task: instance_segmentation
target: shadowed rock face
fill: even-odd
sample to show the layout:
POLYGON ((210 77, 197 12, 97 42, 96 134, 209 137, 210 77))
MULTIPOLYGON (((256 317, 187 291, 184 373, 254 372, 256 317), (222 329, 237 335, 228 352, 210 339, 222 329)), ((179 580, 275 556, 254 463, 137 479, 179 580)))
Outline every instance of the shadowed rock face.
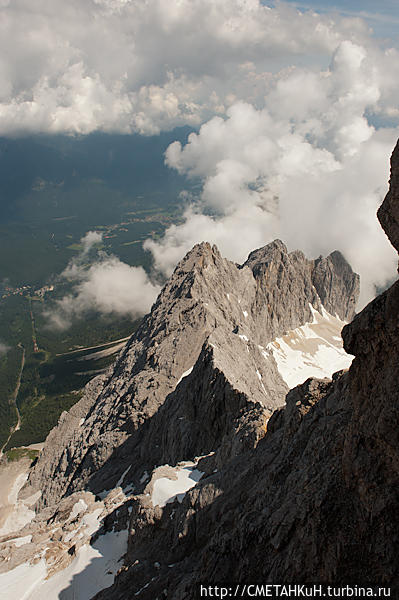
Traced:
POLYGON ((383 202, 378 211, 378 218, 382 227, 396 250, 399 251, 399 167, 399 141, 398 141, 391 157, 391 167, 390 188, 383 202))
MULTIPOLYGON (((91 381, 82 400, 62 417, 52 433, 24 491, 27 496, 39 488, 43 491, 40 513, 22 532, 32 537, 33 551, 22 546, 17 552, 3 541, 2 558, 15 566, 44 551, 51 573, 70 563, 74 549, 88 540, 82 535, 75 507, 84 505, 86 513, 104 521, 96 534, 130 528, 125 564, 111 587, 97 594, 97 600, 156 599, 192 599, 198 582, 316 583, 391 586, 393 599, 399 585, 399 376, 399 281, 354 317, 359 281, 339 252, 311 261, 298 251, 289 253, 279 240, 251 253, 244 265, 238 266, 222 258, 217 249, 206 243, 195 246, 177 267, 154 306, 107 375, 91 381), (310 379, 289 391, 267 346, 270 342, 312 320, 312 312, 325 309, 343 319, 354 319, 342 332, 346 352, 356 356, 349 371, 335 373, 332 379, 310 379), (156 478, 165 476, 181 460, 191 460, 203 477, 183 498, 161 506, 151 500, 156 478), (107 489, 102 501, 93 496, 107 489)), ((399 248, 399 146, 392 156, 390 189, 378 215, 392 243, 399 248)))
MULTIPOLYGON (((112 587, 97 594, 97 600, 124 600, 129 597, 192 599, 198 582, 321 582, 338 584, 399 586, 399 497, 397 492, 399 480, 399 286, 397 282, 354 317, 359 281, 339 252, 311 261, 298 251, 290 253, 279 240, 251 253, 244 265, 238 266, 222 258, 216 248, 200 243, 183 259, 161 293, 152 310, 106 377, 91 381, 86 394, 50 435, 27 490, 44 489, 42 518, 51 513, 51 506, 65 495, 62 506, 72 503, 68 496, 85 486, 95 493, 114 486, 127 467, 131 467, 123 482, 133 484, 136 494, 121 506, 126 521, 130 508, 129 539, 125 565, 112 587), (354 319, 342 332, 346 352, 356 356, 349 371, 336 373, 332 379, 310 379, 288 392, 272 358, 263 354, 269 342, 312 319, 310 304, 316 310, 323 308, 345 320, 354 319), (201 457, 196 467, 205 474, 180 502, 153 507, 149 494, 152 483, 140 483, 143 470, 150 472, 155 466, 201 457)), ((377 214, 395 248, 399 249, 399 146, 392 155, 390 191, 377 214)))
MULTIPOLYGON (((202 479, 185 497, 182 504, 174 503, 161 511, 150 508, 144 496, 136 496, 130 524, 131 532, 126 566, 112 587, 95 597, 100 599, 122 600, 141 590, 140 597, 145 599, 170 598, 177 600, 193 598, 197 582, 322 582, 333 584, 378 584, 399 588, 399 496, 397 492, 399 480, 399 287, 397 283, 368 305, 343 331, 344 346, 355 358, 349 371, 335 374, 332 381, 310 379, 288 393, 285 408, 275 411, 267 426, 267 433, 255 446, 231 459, 224 467, 202 479)), ((399 248, 399 152, 397 146, 392 158, 391 188, 379 212, 380 220, 395 247, 399 248)), ((262 273, 271 253, 280 252, 278 246, 251 254, 247 262, 256 274, 262 273), (258 263, 259 253, 265 258, 258 263)), ((314 288, 334 279, 326 269, 319 273, 320 258, 313 271, 314 288)), ((282 282, 278 267, 270 276, 282 282)), ((332 264, 341 263, 340 255, 330 258, 332 264)), ((327 287, 328 302, 335 297, 327 287)))
POLYGON ((342 320, 350 321, 353 317, 355 313, 356 300, 359 292, 359 280, 353 278, 353 274, 352 270, 343 256, 339 251, 334 251, 326 258, 321 257, 316 260, 312 279, 321 301, 326 310, 334 315, 334 310, 342 320))
POLYGON ((157 465, 187 460, 213 452, 213 468, 221 468, 223 464, 249 448, 254 448, 265 433, 267 420, 275 409, 283 404, 288 388, 267 345, 276 337, 313 320, 312 310, 323 311, 323 305, 343 319, 352 318, 359 290, 359 280, 341 254, 336 252, 324 259, 309 260, 299 251, 289 253, 283 243, 279 240, 251 253, 245 264, 239 266, 221 257, 217 248, 205 243, 195 246, 179 264, 139 329, 132 337, 107 375, 92 381, 81 401, 61 417, 59 424, 49 435, 44 449, 24 491, 25 496, 42 489, 39 507, 50 506, 69 494, 85 488, 96 493, 112 488, 125 470, 130 467, 125 483, 130 482, 140 489, 139 481, 145 470, 151 471, 157 465))

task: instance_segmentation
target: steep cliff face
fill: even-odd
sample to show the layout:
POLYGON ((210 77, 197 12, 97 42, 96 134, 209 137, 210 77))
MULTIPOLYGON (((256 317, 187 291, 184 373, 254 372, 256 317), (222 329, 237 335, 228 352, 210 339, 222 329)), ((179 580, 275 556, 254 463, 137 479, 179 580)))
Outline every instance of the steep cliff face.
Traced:
MULTIPOLYGON (((36 502, 37 515, 17 534, 11 530, 0 537, 0 575, 11 568, 11 575, 18 579, 26 564, 42 573, 28 600, 37 600, 55 588, 78 600, 124 600, 135 596, 148 600, 171 598, 178 600, 194 598, 197 582, 321 582, 338 584, 380 584, 399 588, 399 497, 397 493, 399 481, 399 282, 354 316, 360 281, 339 252, 310 261, 299 251, 289 252, 279 240, 252 252, 242 266, 223 259, 217 249, 206 243, 196 245, 179 264, 136 334, 131 338, 109 373, 90 382, 82 400, 60 419, 22 491, 20 507, 29 511, 36 502), (345 354, 339 337, 344 321, 351 321, 342 331, 345 354), (95 581, 89 592, 79 582, 95 581), (64 583, 64 573, 73 573, 72 582, 64 583)), ((378 214, 392 243, 399 249, 399 146, 393 153, 390 190, 378 214)))
MULTIPOLYGON (((239 266, 221 257, 217 249, 206 243, 198 245, 181 261, 138 331, 131 339, 107 375, 91 382, 84 397, 69 413, 62 416, 59 425, 49 434, 45 447, 24 491, 26 496, 41 489, 42 495, 37 506, 50 506, 69 494, 85 488, 97 494, 113 487, 122 474, 129 468, 125 481, 140 491, 142 474, 160 464, 172 464, 214 452, 213 464, 219 466, 245 450, 254 447, 266 431, 266 422, 274 410, 283 404, 289 388, 279 361, 286 362, 296 349, 287 346, 287 353, 277 356, 275 352, 281 345, 270 346, 278 336, 287 335, 318 317, 322 320, 334 319, 325 313, 325 308, 343 320, 352 318, 359 289, 359 279, 337 251, 325 259, 309 260, 299 251, 289 253, 282 242, 276 241, 250 254, 244 265, 239 266)), ((302 349, 309 358, 323 346, 342 356, 337 336, 343 323, 339 319, 323 341, 313 330, 314 349, 302 349)))
MULTIPOLYGON (((98 595, 98 599, 125 599, 128 593, 140 591, 140 598, 193 598, 196 582, 249 581, 276 582, 322 582, 338 584, 384 584, 399 588, 399 529, 398 525, 399 497, 397 493, 399 480, 399 286, 398 282, 368 305, 343 331, 344 346, 355 358, 349 371, 337 373, 332 380, 309 380, 288 392, 285 408, 276 411, 268 423, 268 431, 258 444, 229 462, 221 470, 211 473, 186 494, 181 504, 176 502, 161 509, 152 507, 145 496, 135 496, 130 525, 129 547, 126 566, 112 587, 98 595)), ((399 153, 397 148, 392 158, 391 189, 378 215, 393 243, 398 249, 397 218, 399 211, 399 153)))
POLYGON ((382 227, 390 240, 395 249, 399 251, 399 171, 398 167, 399 159, 399 139, 391 157, 391 167, 390 188, 383 202, 378 211, 378 218, 382 227))

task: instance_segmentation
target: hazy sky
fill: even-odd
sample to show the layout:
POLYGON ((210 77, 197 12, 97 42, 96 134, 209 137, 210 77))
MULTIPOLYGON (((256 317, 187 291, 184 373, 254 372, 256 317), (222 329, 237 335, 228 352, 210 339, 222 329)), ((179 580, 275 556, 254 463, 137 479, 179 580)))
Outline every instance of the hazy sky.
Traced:
POLYGON ((250 250, 280 236, 291 248, 299 247, 312 257, 339 248, 362 276, 362 300, 372 297, 375 285, 384 285, 396 272, 396 257, 375 218, 376 210, 386 192, 390 154, 398 136, 399 106, 398 4, 394 1, 281 2, 262 2, 255 0, 45 0, 0 0, 0 136, 46 133, 84 134, 97 130, 148 135, 187 124, 199 129, 184 144, 174 143, 166 151, 167 166, 202 182, 202 191, 197 198, 188 197, 184 223, 170 227, 162 241, 146 243, 159 269, 167 273, 196 241, 216 242, 225 256, 243 262, 250 250))
MULTIPOLYGON (((287 0, 287 2, 301 10, 312 9, 321 13, 332 12, 336 12, 348 16, 357 16, 365 19, 373 29, 377 35, 398 38, 399 6, 397 0, 336 0, 332 2, 320 0, 311 0, 302 2, 295 0, 287 0)), ((264 2, 262 4, 275 5, 277 2, 264 2)))
MULTIPOLYGON (((301 67, 327 69, 340 42, 348 40, 367 51, 363 67, 375 68, 390 80, 397 75, 396 51, 388 57, 381 53, 387 49, 387 42, 380 42, 370 31, 370 22, 357 18, 357 10, 374 13, 373 22, 390 31, 399 11, 393 2, 378 2, 378 13, 366 2, 336 2, 343 11, 328 14, 326 2, 313 3, 322 10, 319 15, 312 10, 296 10, 295 2, 263 4, 256 0, 70 0, 0 0, 0 135, 12 135, 29 132, 65 132, 88 133, 97 129, 108 131, 151 133, 185 124, 198 126, 214 114, 225 115, 228 108, 238 100, 245 100, 262 109, 265 97, 288 71, 301 67)), ((390 81, 386 81, 379 109, 395 102, 394 94, 389 94, 390 81)), ((388 43, 394 47, 398 39, 388 43)))

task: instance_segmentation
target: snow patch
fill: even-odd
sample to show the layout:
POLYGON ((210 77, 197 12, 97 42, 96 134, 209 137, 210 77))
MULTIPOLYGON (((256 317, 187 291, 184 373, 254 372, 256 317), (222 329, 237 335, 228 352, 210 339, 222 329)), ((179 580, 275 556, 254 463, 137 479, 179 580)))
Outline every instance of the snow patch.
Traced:
POLYGON ((177 498, 179 502, 182 502, 186 492, 197 484, 204 473, 195 468, 196 463, 184 463, 184 465, 177 466, 173 471, 173 472, 177 477, 176 481, 167 477, 161 477, 154 482, 151 498, 153 505, 163 507, 168 503, 172 502, 177 498))
POLYGON ((101 491, 96 495, 101 499, 99 500, 104 500, 108 495, 110 492, 112 488, 101 491))
MULTIPOLYGON (((267 348, 272 354, 276 362, 280 374, 290 389, 303 382, 310 377, 329 378, 337 371, 348 368, 353 360, 353 356, 348 354, 344 350, 340 333, 345 323, 338 318, 329 314, 323 307, 321 312, 316 311, 313 306, 309 305, 314 320, 294 330, 268 344, 267 348)), ((267 358, 267 354, 262 350, 263 355, 267 358)))
POLYGON ((128 532, 126 530, 117 532, 110 532, 100 537, 91 545, 84 545, 79 549, 76 557, 66 569, 58 572, 48 580, 42 579, 36 586, 33 593, 29 596, 29 600, 35 600, 63 598, 73 600, 87 600, 103 589, 112 585, 115 576, 121 565, 121 560, 127 549, 128 532))
POLYGON ((112 488, 106 489, 102 491, 97 494, 100 499, 104 500, 111 490, 115 489, 115 488, 120 487, 127 473, 130 469, 132 465, 130 465, 122 474, 121 476, 116 483, 114 488, 112 488))
POLYGON ((248 342, 249 342, 249 338, 245 335, 243 334, 239 334, 239 339, 240 337, 243 341, 248 342))
POLYGON ((32 535, 27 535, 27 536, 16 538, 7 541, 10 543, 13 543, 16 547, 20 547, 26 544, 29 544, 32 540, 32 535))
POLYGON ((144 471, 144 472, 139 481, 141 482, 139 483, 143 483, 147 480, 149 476, 147 471, 144 471))
POLYGON ((0 588, 4 599, 11 600, 31 600, 31 594, 41 583, 47 575, 47 569, 45 560, 41 559, 37 564, 32 565, 28 563, 24 563, 12 570, 0 575, 0 588))
MULTIPOLYGON (((102 512, 101 507, 90 513, 84 515, 77 528, 70 532, 65 535, 65 540, 68 544, 73 538, 79 539, 83 537, 83 531, 88 538, 99 529, 101 522, 100 516, 102 512)), ((70 517, 67 522, 73 519, 70 517)), ((73 506, 75 507, 78 502, 73 506)), ((84 512, 81 509, 80 512, 84 512)))
POLYGON ((130 470, 132 465, 130 465, 122 474, 120 478, 118 480, 115 486, 116 488, 121 486, 122 483, 126 475, 129 471, 130 470))
POLYGON ((83 527, 85 527, 85 534, 90 537, 99 529, 101 522, 100 516, 103 511, 103 508, 99 508, 88 514, 84 515, 82 522, 83 527))
POLYGON ((79 514, 84 512, 86 511, 88 507, 86 503, 85 503, 83 499, 79 499, 73 506, 69 516, 68 521, 70 521, 76 518, 79 514))
MULTIPOLYGON (((28 507, 32 504, 32 497, 26 500, 18 500, 18 494, 27 480, 28 476, 27 472, 17 476, 9 493, 8 498, 9 505, 13 507, 12 511, 8 516, 0 530, 0 535, 5 535, 16 532, 20 530, 33 520, 35 516, 35 512, 28 507)), ((40 498, 40 492, 38 492, 40 498)))
POLYGON ((22 488, 28 478, 28 473, 23 473, 19 475, 18 475, 14 482, 8 497, 8 501, 10 505, 15 505, 17 502, 19 492, 22 488))
MULTIPOLYGON (((48 579, 47 565, 43 555, 37 564, 25 563, 8 572, 0 574, 0 586, 1 592, 7 600, 41 600, 46 597, 50 600, 63 597, 67 600, 87 600, 103 589, 109 587, 113 582, 127 548, 128 530, 109 532, 99 537, 92 545, 86 544, 80 548, 71 564, 48 579)), ((83 516, 82 524, 86 529, 86 535, 91 536, 100 526, 101 508, 83 516)), ((73 508, 77 516, 84 509, 84 501, 78 501, 73 508)), ((11 540, 18 545, 31 542, 31 536, 26 536, 17 540, 11 540)))
POLYGON ((130 484, 123 488, 123 492, 127 498, 128 497, 134 492, 134 486, 131 482, 130 484))
POLYGON ((245 318, 249 317, 248 316, 248 312, 244 310, 242 311, 245 318))
POLYGON ((191 368, 184 372, 178 381, 176 385, 176 388, 182 380, 184 378, 191 374, 191 373, 193 369, 193 365, 191 368))
POLYGON ((135 593, 135 596, 137 596, 141 594, 141 592, 145 590, 150 584, 151 583, 155 580, 155 577, 153 577, 150 581, 146 583, 143 587, 138 590, 139 591, 135 593))

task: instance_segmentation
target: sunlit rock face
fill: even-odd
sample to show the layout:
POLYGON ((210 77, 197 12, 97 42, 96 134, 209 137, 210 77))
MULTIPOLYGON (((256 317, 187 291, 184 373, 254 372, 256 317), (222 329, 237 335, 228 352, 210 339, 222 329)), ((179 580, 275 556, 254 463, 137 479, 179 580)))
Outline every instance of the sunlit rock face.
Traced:
MULTIPOLYGON (((323 582, 329 584, 386 585, 396 593, 399 568, 398 501, 399 459, 398 411, 399 391, 397 368, 399 357, 399 287, 397 283, 372 302, 343 329, 344 350, 354 358, 349 371, 335 373, 332 379, 309 379, 291 390, 286 397, 286 406, 276 411, 267 423, 267 432, 252 446, 223 463, 216 463, 216 454, 200 461, 196 467, 206 473, 186 494, 181 504, 166 505, 161 513, 150 507, 144 496, 138 496, 133 508, 126 569, 119 576, 111 589, 97 595, 98 599, 120 599, 132 588, 146 599, 158 597, 191 598, 197 582, 212 581, 323 582), (164 559, 154 567, 151 561, 156 557, 164 559)), ((305 322, 273 335, 268 345, 279 344, 282 354, 276 358, 280 373, 288 378, 287 359, 299 343, 301 353, 315 356, 322 343, 338 342, 331 326, 340 314, 310 304, 319 312, 305 322), (317 329, 319 341, 314 342, 317 329), (305 330, 312 335, 305 338, 305 330)), ((388 224, 387 232, 393 243, 397 243, 395 230, 395 182, 399 177, 399 156, 393 154, 390 192, 380 212, 388 224)), ((237 334, 251 352, 251 339, 247 332, 238 330, 237 334)), ((267 345, 260 350, 267 353, 267 345)))
MULTIPOLYGON (((107 375, 91 382, 83 399, 61 417, 59 425, 50 433, 45 447, 24 491, 27 495, 42 490, 39 506, 50 505, 66 495, 86 487, 95 493, 111 488, 125 469, 130 466, 129 479, 136 484, 144 472, 160 464, 171 464, 201 456, 222 447, 224 456, 232 452, 234 434, 247 410, 254 410, 264 422, 284 401, 288 389, 312 375, 331 374, 331 367, 321 371, 316 346, 334 348, 337 368, 348 367, 351 358, 336 359, 344 354, 339 337, 343 321, 352 319, 359 290, 359 279, 338 251, 325 258, 309 260, 299 251, 289 252, 281 241, 277 240, 250 254, 246 263, 240 266, 223 258, 216 247, 205 243, 195 246, 177 266, 142 325, 132 337, 107 375), (306 325, 308 334, 319 339, 310 351, 314 355, 313 368, 306 368, 294 380, 284 376, 281 360, 275 350, 276 339, 306 325), (329 324, 314 330, 314 316, 326 314, 326 306, 331 315, 329 324), (320 339, 324 331, 329 341, 320 339)), ((309 362, 306 352, 299 360, 303 363, 309 362)))
MULTIPOLYGON (((273 477, 266 475, 269 462, 293 449, 290 461, 295 463, 295 438, 302 422, 333 384, 329 379, 309 380, 311 376, 329 377, 336 371, 348 367, 353 359, 342 347, 341 329, 354 315, 360 280, 339 252, 310 261, 299 251, 289 252, 280 240, 252 252, 242 266, 223 259, 217 248, 206 243, 196 245, 178 265, 137 332, 132 336, 107 374, 91 380, 82 399, 63 415, 49 435, 36 465, 22 481, 15 499, 15 512, 24 510, 29 519, 7 531, 0 541, 3 576, 11 597, 18 597, 21 576, 30 580, 30 600, 45 592, 85 599, 114 584, 109 597, 126 597, 127 590, 154 599, 167 579, 174 590, 181 589, 181 578, 191 581, 203 561, 202 552, 210 550, 212 527, 220 544, 230 543, 218 529, 226 519, 237 524, 238 537, 252 528, 242 522, 273 485, 273 477), (193 519, 199 522, 196 534, 193 519)), ((225 573, 247 561, 241 550, 235 557, 233 543, 229 561, 220 566, 225 573)), ((313 456, 322 448, 316 441, 313 456)))

